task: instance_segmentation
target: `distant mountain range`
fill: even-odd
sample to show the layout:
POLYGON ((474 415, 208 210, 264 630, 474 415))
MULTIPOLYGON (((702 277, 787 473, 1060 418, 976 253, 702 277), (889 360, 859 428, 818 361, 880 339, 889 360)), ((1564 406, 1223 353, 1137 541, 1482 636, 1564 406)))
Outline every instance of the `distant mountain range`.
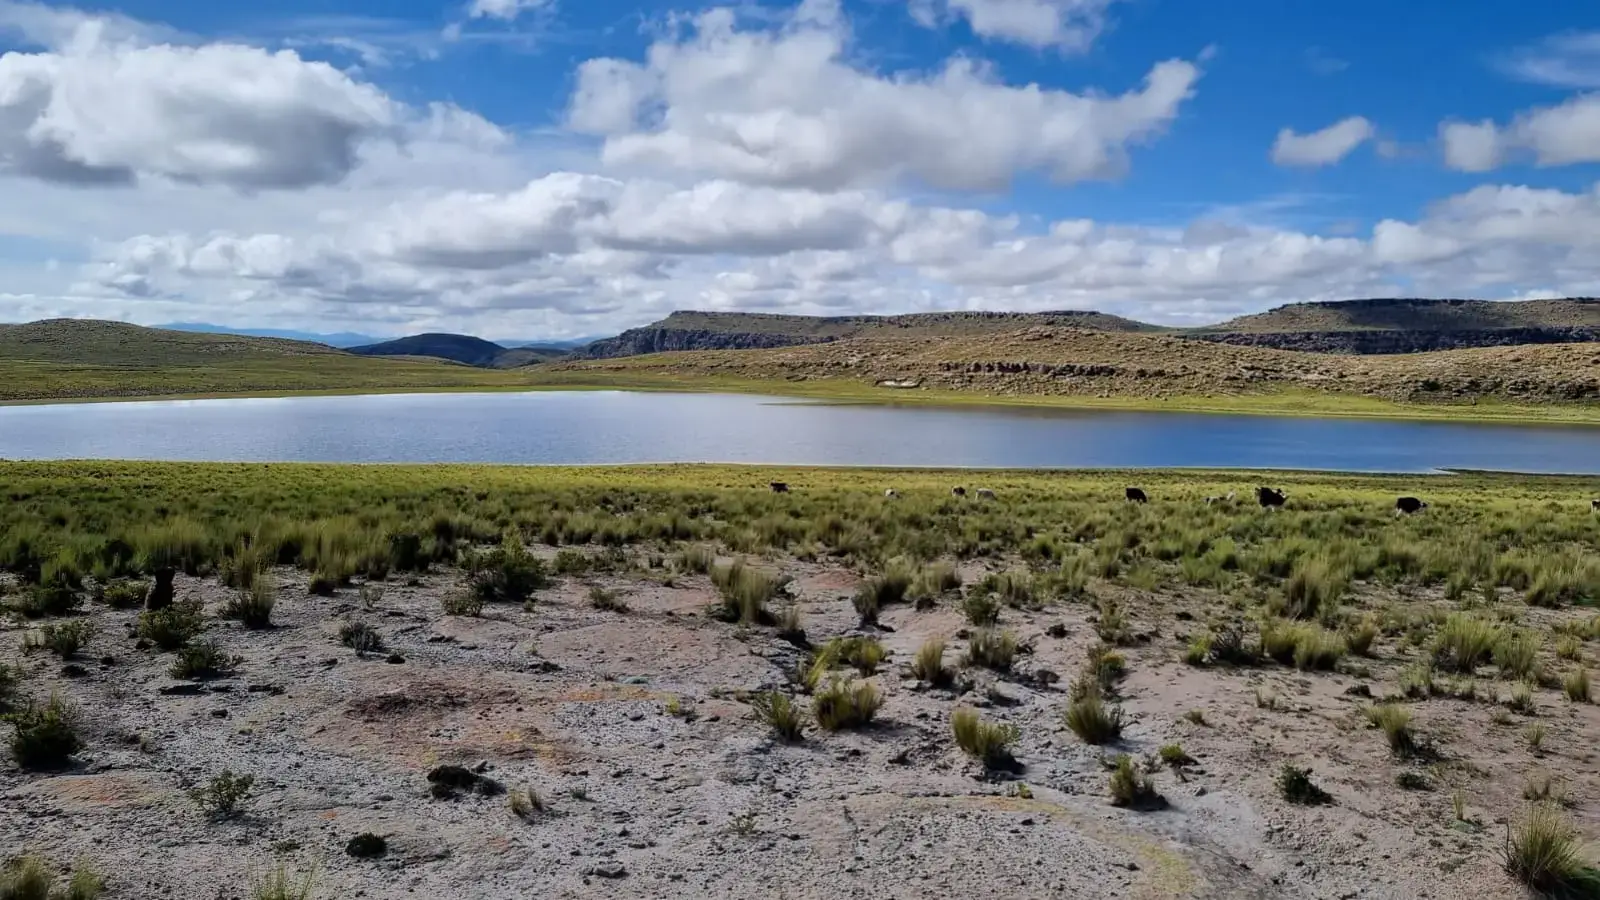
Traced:
POLYGON ((188 332, 277 338, 324 343, 357 355, 432 358, 481 368, 508 369, 566 359, 602 359, 681 351, 773 349, 865 338, 923 337, 931 341, 1001 335, 1036 328, 1068 328, 1114 334, 1152 334, 1217 343, 1319 353, 1390 354, 1492 346, 1600 342, 1600 299, 1578 298, 1509 302, 1474 300, 1394 298, 1294 304, 1200 328, 1166 328, 1094 311, 1023 313, 957 311, 903 315, 823 317, 731 312, 678 311, 655 323, 596 340, 496 342, 461 334, 429 333, 388 340, 352 333, 325 334, 283 329, 239 329, 200 323, 177 323, 163 328, 188 332))

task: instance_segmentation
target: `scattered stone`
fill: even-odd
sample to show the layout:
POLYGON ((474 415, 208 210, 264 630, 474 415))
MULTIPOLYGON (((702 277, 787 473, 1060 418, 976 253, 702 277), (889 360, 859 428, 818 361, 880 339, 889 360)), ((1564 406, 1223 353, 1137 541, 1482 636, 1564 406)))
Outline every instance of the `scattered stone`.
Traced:
POLYGON ((184 683, 180 684, 165 686, 159 689, 159 694, 170 696, 196 696, 205 692, 205 686, 197 683, 184 683))
POLYGON ((1049 637, 1058 639, 1067 637, 1068 631, 1067 626, 1063 623, 1058 622, 1051 625, 1047 628, 1046 633, 1049 637))
POLYGON ((76 678, 85 676, 89 673, 83 666, 74 663, 70 663, 62 666, 61 673, 63 677, 76 678))
POLYGON ((406 662, 406 660, 404 656, 397 652, 393 652, 386 657, 386 662, 389 664, 402 664, 406 662))
POLYGON ((1372 693, 1370 687, 1365 684, 1355 684, 1343 691, 1346 696, 1361 698, 1372 698, 1372 693))
POLYGON ((608 879, 619 879, 628 875, 625 867, 622 863, 615 861, 605 861, 597 864, 586 869, 583 875, 608 879))
POLYGON ((276 696, 283 694, 285 689, 281 685, 273 684, 251 684, 246 687, 246 691, 250 693, 264 693, 276 696))
POLYGON ((212 718, 227 718, 229 715, 229 711, 224 708, 211 709, 210 714, 212 718))
POLYGON ((387 843, 385 838, 375 834, 365 832, 356 835, 348 841, 345 850, 348 855, 355 858, 379 858, 387 853, 387 843))

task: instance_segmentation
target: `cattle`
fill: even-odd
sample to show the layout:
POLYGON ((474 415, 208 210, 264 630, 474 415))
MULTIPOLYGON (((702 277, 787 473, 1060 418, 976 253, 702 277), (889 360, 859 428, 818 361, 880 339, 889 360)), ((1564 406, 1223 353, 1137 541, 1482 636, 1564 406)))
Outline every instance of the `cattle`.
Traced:
POLYGON ((1595 511, 1600 511, 1600 499, 1592 499, 1591 502, 1591 509, 1595 511))
POLYGON ((1207 496, 1204 500, 1205 504, 1209 506, 1224 502, 1224 497, 1220 496, 1207 496))
POLYGON ((770 482, 769 484, 770 488, 773 493, 789 493, 790 489, 788 484, 784 482, 770 482))
POLYGON ((976 496, 980 499, 989 500, 993 500, 997 499, 996 494, 992 489, 984 488, 978 488, 976 491, 976 496))
POLYGON ((1282 490, 1265 487, 1257 487, 1256 492, 1257 500, 1261 507, 1270 509, 1283 507, 1286 502, 1286 496, 1282 490))
POLYGON ((1148 497, 1142 489, 1135 487, 1129 487, 1125 489, 1125 499, 1131 502, 1144 503, 1148 502, 1148 497))
POLYGON ((1398 498, 1395 504, 1395 508, 1399 513, 1408 514, 1413 514, 1429 507, 1427 503, 1417 498, 1408 496, 1398 498))
POLYGON ((965 497, 967 493, 966 489, 961 486, 955 486, 951 492, 954 497, 965 497))
POLYGON ((893 488, 885 490, 884 495, 885 499, 895 500, 900 498, 900 494, 893 488))

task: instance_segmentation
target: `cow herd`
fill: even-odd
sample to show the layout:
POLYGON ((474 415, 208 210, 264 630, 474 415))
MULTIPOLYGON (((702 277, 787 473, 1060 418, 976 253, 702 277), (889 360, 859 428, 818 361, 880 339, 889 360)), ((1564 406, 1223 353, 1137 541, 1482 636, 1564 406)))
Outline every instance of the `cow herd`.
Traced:
MULTIPOLYGON (((1260 507, 1271 510, 1284 507, 1287 501, 1287 493, 1280 489, 1262 486, 1255 488, 1255 498, 1260 507)), ((1396 501, 1394 507, 1397 514, 1410 515, 1427 509, 1429 504, 1414 496, 1401 496, 1396 501)), ((1149 502, 1149 496, 1142 488, 1130 486, 1125 488, 1124 495, 1126 501, 1141 504, 1149 502)), ((1231 491, 1225 495, 1204 497, 1205 505, 1230 504, 1236 499, 1236 492, 1231 491)), ((990 488, 978 488, 973 492, 979 500, 996 500, 998 495, 990 488)), ((787 482, 769 482, 772 493, 790 493, 790 488, 787 482)), ((963 486, 956 486, 951 489, 952 497, 963 498, 968 496, 968 490, 963 486)), ((884 491, 885 500, 898 500, 901 495, 896 489, 890 488, 884 491)), ((1600 512, 1600 499, 1593 499, 1590 506, 1593 511, 1600 512)))

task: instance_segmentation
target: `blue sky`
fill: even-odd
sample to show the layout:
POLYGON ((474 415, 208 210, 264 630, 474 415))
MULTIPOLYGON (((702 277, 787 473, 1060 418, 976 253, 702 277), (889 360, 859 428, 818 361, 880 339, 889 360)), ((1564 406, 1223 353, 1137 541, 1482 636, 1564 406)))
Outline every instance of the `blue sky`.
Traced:
POLYGON ((281 2, 256 6, 135 0, 94 7, 0 2, 0 86, 23 98, 0 106, 0 187, 19 202, 0 214, 0 320, 63 314, 401 333, 422 328, 559 337, 616 330, 686 307, 833 312, 899 312, 941 308, 1099 308, 1162 322, 1205 322, 1286 302, 1401 293, 1507 298, 1600 292, 1591 234, 1600 218, 1600 9, 1569 2, 1282 3, 1265 0, 816 0, 740 4, 543 0, 281 2))

